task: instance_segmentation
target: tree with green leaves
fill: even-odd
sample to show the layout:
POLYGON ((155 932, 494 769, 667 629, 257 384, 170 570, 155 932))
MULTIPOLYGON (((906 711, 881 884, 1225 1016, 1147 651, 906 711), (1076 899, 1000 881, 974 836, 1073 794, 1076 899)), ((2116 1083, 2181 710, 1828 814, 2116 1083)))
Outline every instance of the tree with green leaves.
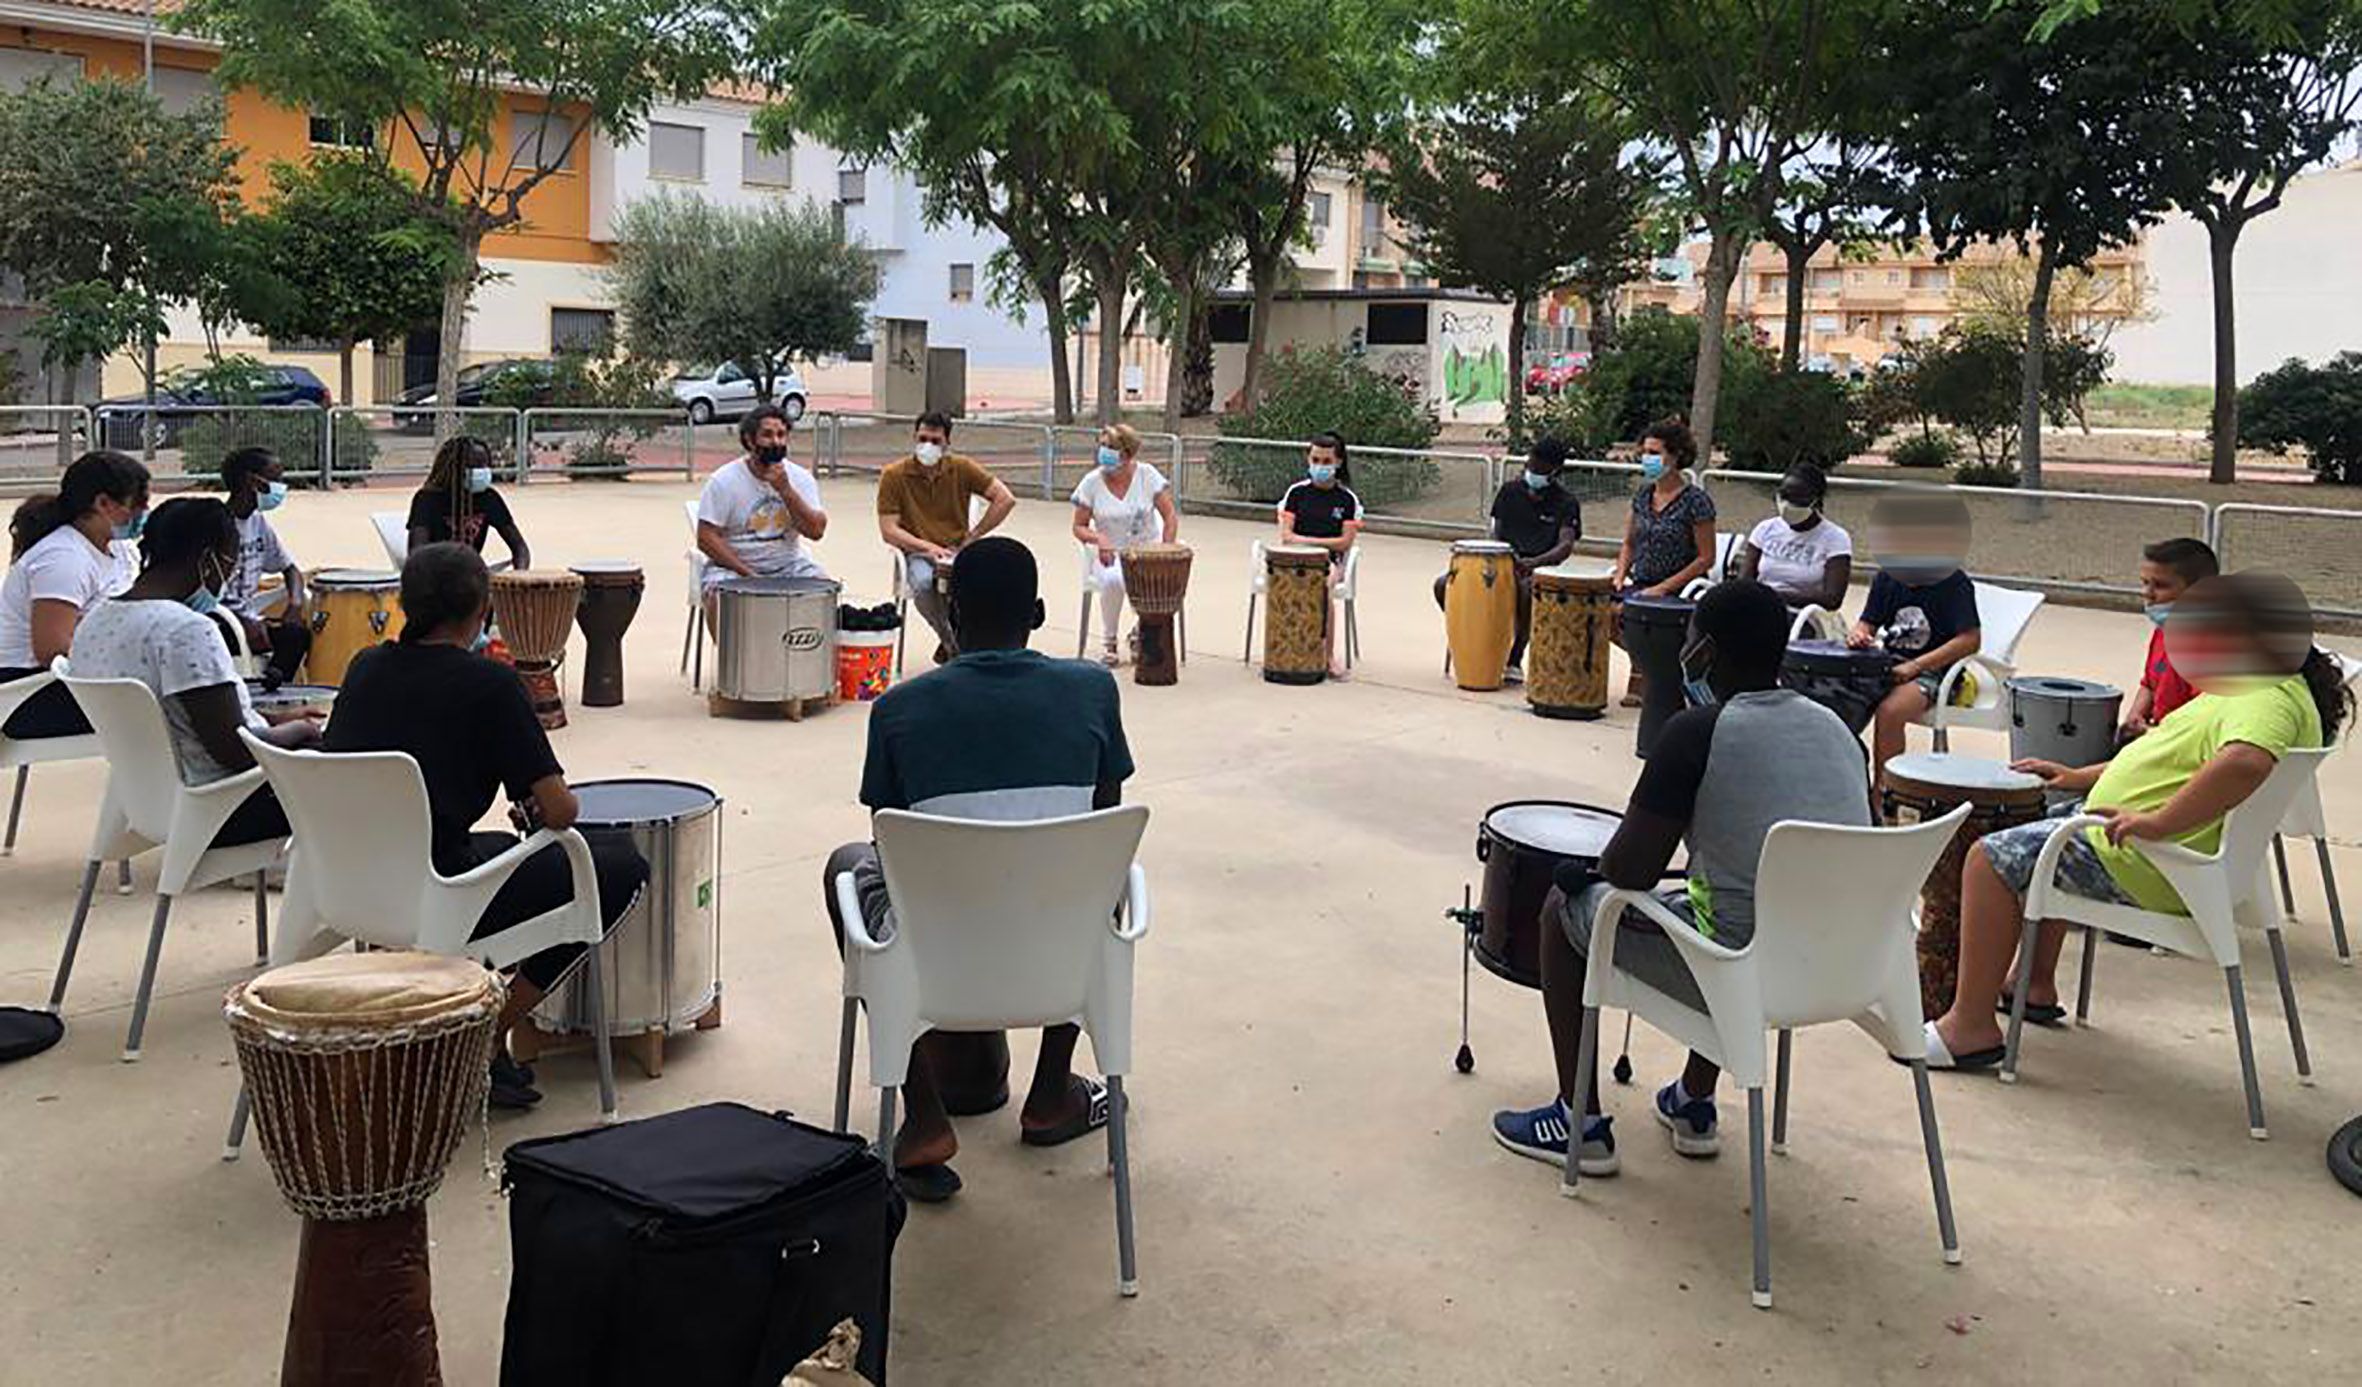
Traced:
POLYGON ((251 287, 237 316, 273 338, 303 338, 334 342, 339 352, 339 400, 356 400, 353 361, 355 344, 399 334, 438 313, 457 251, 447 219, 420 212, 417 188, 407 176, 378 157, 327 155, 305 165, 273 164, 269 203, 240 222, 237 239, 248 262, 251 287))
POLYGON ((638 135, 651 106, 661 100, 695 100, 735 68, 734 40, 708 7, 683 0, 282 0, 187 0, 172 23, 222 46, 220 78, 281 103, 361 124, 398 144, 398 158, 419 163, 418 206, 424 214, 447 218, 457 247, 444 287, 436 398, 447 403, 454 397, 466 317, 487 236, 526 223, 530 196, 564 168, 577 167, 593 131, 622 143, 638 135))
POLYGON ((1570 286, 1588 296, 1600 288, 1630 282, 1646 265, 1642 219, 1654 194, 1659 168, 1653 157, 1631 153, 1631 140, 1610 109, 1594 99, 1546 91, 1463 96, 1394 146, 1371 184, 1406 226, 1408 247, 1442 285, 1474 288, 1509 301, 1506 422, 1510 439, 1524 439, 1524 337, 1534 306, 1553 289, 1570 286))
POLYGON ((1841 259, 1876 237, 1876 217, 1889 199, 1884 144, 1871 136, 1846 130, 1800 155, 1782 175, 1782 196, 1764 228, 1763 238, 1781 250, 1786 266, 1780 370, 1792 373, 1800 370, 1807 283, 1812 260, 1824 248, 1836 246, 1841 259))
POLYGON ((748 209, 717 206, 699 196, 662 193, 630 203, 618 218, 615 261, 606 275, 622 322, 623 340, 632 356, 655 361, 733 362, 754 381, 760 398, 770 402, 791 361, 850 350, 862 336, 881 276, 876 261, 860 244, 850 243, 827 209, 816 204, 776 202, 748 209))

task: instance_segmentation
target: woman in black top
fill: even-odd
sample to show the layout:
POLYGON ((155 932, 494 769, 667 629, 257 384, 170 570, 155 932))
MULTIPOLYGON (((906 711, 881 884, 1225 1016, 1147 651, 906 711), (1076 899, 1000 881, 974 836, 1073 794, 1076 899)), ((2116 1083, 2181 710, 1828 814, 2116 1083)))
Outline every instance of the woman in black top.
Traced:
MULTIPOLYGON (((1329 581, 1332 591, 1340 580, 1344 563, 1363 526, 1363 508, 1351 487, 1347 444, 1334 431, 1317 434, 1308 442, 1305 478, 1289 486, 1278 507, 1279 542, 1284 545, 1308 546, 1326 549, 1330 555, 1329 581)), ((1335 654, 1336 620, 1325 623, 1330 679, 1347 678, 1335 654)))
POLYGON ((509 548, 512 568, 522 570, 531 568, 530 550, 503 497, 492 487, 494 457, 490 446, 480 438, 464 434, 451 437, 438 448, 425 485, 413 496, 407 519, 408 546, 412 551, 433 543, 458 542, 481 554, 489 531, 497 531, 509 548))
MULTIPOLYGON (((1641 466, 1644 483, 1635 493, 1611 582, 1621 596, 1677 597, 1690 581, 1707 573, 1715 551, 1715 506, 1709 494, 1688 479, 1688 470, 1696 460, 1695 440, 1680 419, 1669 419, 1653 425, 1642 435, 1641 466)), ((1635 667, 1621 704, 1626 707, 1641 706, 1642 677, 1635 667)))

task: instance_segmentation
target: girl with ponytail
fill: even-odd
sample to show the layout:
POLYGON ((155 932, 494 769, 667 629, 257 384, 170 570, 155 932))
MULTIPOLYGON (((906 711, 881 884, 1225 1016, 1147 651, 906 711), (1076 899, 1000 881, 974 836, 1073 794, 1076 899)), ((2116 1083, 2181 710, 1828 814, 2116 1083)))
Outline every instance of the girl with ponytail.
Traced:
POLYGON ((17 739, 88 735, 92 729, 62 684, 45 684, 22 701, 10 697, 8 685, 45 673, 52 660, 67 653, 84 612, 122 585, 114 545, 138 538, 148 509, 149 473, 139 462, 119 452, 99 450, 84 454, 65 470, 56 493, 32 498, 18 507, 10 521, 11 564, 0 586, 0 718, 0 734, 17 739))

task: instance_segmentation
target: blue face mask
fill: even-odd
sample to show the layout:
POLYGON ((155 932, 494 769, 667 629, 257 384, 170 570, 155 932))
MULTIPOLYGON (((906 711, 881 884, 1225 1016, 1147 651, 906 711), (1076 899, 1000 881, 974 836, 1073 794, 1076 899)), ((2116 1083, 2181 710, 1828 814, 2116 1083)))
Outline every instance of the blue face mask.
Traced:
POLYGON ((466 488, 472 493, 481 493, 489 490, 492 484, 492 470, 487 467, 470 468, 466 477, 466 488))
POLYGON ((1549 475, 1528 470, 1524 472, 1524 480, 1529 489, 1538 492, 1546 489, 1551 485, 1553 478, 1549 475))
POLYGON ((480 628, 469 644, 468 651, 472 654, 481 654, 490 646, 491 638, 488 631, 480 628))
POLYGON ((1707 706, 1718 701, 1709 680, 1713 662, 1713 648, 1710 641, 1702 640, 1682 652, 1680 659, 1682 686, 1686 704, 1691 707, 1707 706))
POLYGON ((2166 624, 2174 604, 2170 602, 2145 604, 2143 611, 2153 625, 2160 627, 2166 624))
POLYGON ((183 599, 186 606, 200 615, 211 615, 220 609, 220 598, 213 589, 201 586, 187 597, 183 599))
POLYGON ((1123 465, 1124 457, 1116 448, 1100 445, 1096 452, 1096 463, 1102 469, 1108 471, 1118 470, 1123 465))
POLYGON ((262 490, 258 492, 256 499, 258 509, 264 511, 274 510, 284 503, 288 494, 288 486, 283 482, 275 481, 266 483, 262 490))
POLYGON ((1666 470, 1666 461, 1662 455, 1646 454, 1640 458, 1640 467, 1642 475, 1648 480, 1653 482, 1661 478, 1666 470))
POLYGON ((1308 464, 1307 471, 1309 477, 1315 484, 1326 484, 1335 481, 1337 470, 1333 464, 1317 464, 1308 464))
POLYGON ((128 521, 115 524, 112 528, 112 535, 115 540, 126 542, 135 541, 143 535, 148 514, 143 510, 132 515, 128 521))

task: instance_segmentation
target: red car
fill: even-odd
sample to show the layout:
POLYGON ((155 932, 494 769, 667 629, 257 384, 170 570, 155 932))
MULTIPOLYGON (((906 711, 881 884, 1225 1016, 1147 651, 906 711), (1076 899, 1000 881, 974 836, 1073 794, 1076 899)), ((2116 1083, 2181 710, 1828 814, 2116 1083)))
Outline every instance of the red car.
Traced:
POLYGON ((1526 376, 1526 389, 1528 394, 1556 394, 1581 377, 1589 364, 1589 352, 1556 354, 1529 367, 1526 376))

